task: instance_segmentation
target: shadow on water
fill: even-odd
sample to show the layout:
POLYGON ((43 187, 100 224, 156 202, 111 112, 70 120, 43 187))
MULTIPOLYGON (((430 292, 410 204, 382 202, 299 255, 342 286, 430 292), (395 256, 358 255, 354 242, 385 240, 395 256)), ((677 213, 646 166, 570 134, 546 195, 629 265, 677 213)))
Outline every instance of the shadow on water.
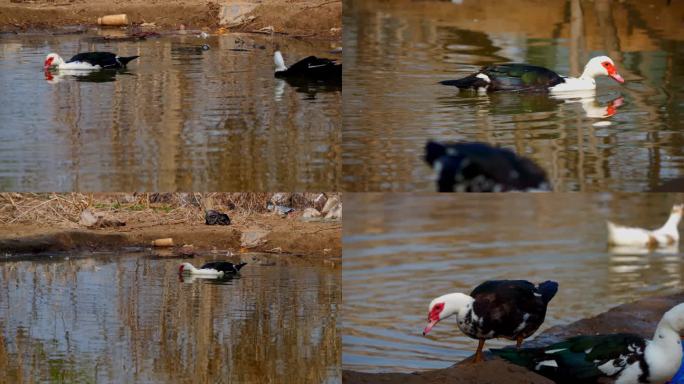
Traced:
MULTIPOLYGON (((568 194, 560 198, 551 194, 504 194, 495 199, 485 195, 405 194, 351 194, 344 224, 342 344, 343 348, 343 368, 352 370, 406 372, 447 367, 473 354, 477 343, 463 335, 451 318, 439 324, 431 337, 422 337, 429 303, 434 297, 451 292, 469 292, 483 281, 493 279, 524 279, 536 282, 554 280, 560 283, 559 292, 551 303, 542 330, 599 314, 617 305, 656 295, 680 292, 684 287, 684 258, 679 247, 660 249, 651 252, 639 249, 608 248, 606 221, 647 228, 658 228, 667 220, 673 203, 682 203, 683 195, 643 194, 619 195, 598 194, 568 194)), ((512 345, 509 340, 487 341, 488 347, 512 345)))
POLYGON ((506 147, 531 158, 546 170, 556 191, 652 190, 667 180, 684 177, 684 137, 681 133, 684 91, 684 55, 680 22, 684 7, 657 1, 642 2, 630 0, 617 4, 604 0, 587 3, 576 0, 482 2, 471 0, 458 2, 401 0, 392 2, 352 0, 345 4, 344 20, 345 70, 343 146, 343 188, 350 191, 411 190, 435 191, 432 170, 422 161, 423 147, 428 139, 451 141, 478 141, 506 147), (484 65, 506 62, 522 62, 543 66, 570 76, 578 76, 589 58, 602 54, 612 57, 627 83, 620 85, 606 78, 599 78, 593 102, 584 96, 582 102, 546 100, 540 95, 464 95, 455 88, 438 84, 441 80, 456 79, 472 73, 484 65))
POLYGON ((0 114, 3 124, 0 134, 0 190, 22 191, 101 190, 249 190, 338 189, 340 156, 341 92, 339 87, 281 84, 274 76, 273 47, 279 43, 287 61, 292 62, 309 55, 330 56, 331 43, 252 35, 223 35, 203 39, 193 35, 172 35, 134 41, 94 40, 92 35, 27 35, 5 36, 0 42, 0 81, 13 85, 0 94, 0 114), (45 56, 50 52, 58 53, 66 60, 76 53, 86 51, 109 51, 122 55, 140 55, 123 71, 100 71, 88 73, 53 71, 46 76, 40 72, 45 56))
POLYGON ((238 276, 229 279, 180 281, 177 272, 180 259, 151 259, 142 254, 118 254, 80 255, 59 254, 50 259, 27 259, 0 263, 0 382, 63 382, 78 383, 101 382, 190 383, 203 382, 314 382, 331 383, 339 381, 340 341, 336 332, 337 311, 341 299, 339 272, 327 268, 246 265, 238 276))

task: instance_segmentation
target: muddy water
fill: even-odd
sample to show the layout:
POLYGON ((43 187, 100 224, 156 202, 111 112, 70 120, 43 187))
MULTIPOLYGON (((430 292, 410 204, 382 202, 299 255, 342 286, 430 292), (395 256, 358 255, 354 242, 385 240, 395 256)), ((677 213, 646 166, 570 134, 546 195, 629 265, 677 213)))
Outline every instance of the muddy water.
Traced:
MULTIPOLYGON (((342 356, 344 369, 367 371, 410 371, 446 367, 474 353, 477 343, 459 332, 454 320, 446 320, 435 327, 428 338, 422 336, 430 300, 442 294, 452 292, 467 292, 487 279, 525 279, 537 282, 554 279, 560 283, 560 291, 551 303, 543 329, 598 314, 616 305, 655 295, 679 292, 684 288, 684 255, 677 249, 649 254, 634 250, 608 251, 604 219, 644 227, 658 227, 666 221, 672 202, 681 202, 684 196, 655 194, 627 195, 593 194, 566 194, 504 195, 494 199, 481 195, 468 196, 351 194, 344 222, 342 356)), ((487 341, 488 346, 510 345, 508 341, 487 341)))
POLYGON ((0 190, 20 191, 121 190, 232 190, 247 191, 336 189, 338 185, 341 92, 339 88, 302 84, 292 85, 273 77, 273 49, 278 43, 289 63, 309 55, 335 58, 330 42, 306 41, 250 35, 231 35, 201 39, 195 36, 167 36, 132 42, 106 42, 91 34, 76 35, 3 35, 0 39, 0 81, 5 85, 0 95, 0 190), (93 76, 55 76, 50 80, 43 74, 42 64, 48 52, 57 52, 67 59, 76 53, 93 50, 111 51, 123 55, 140 55, 125 72, 93 76), (198 47, 203 44, 211 45, 207 52, 198 47))
POLYGON ((528 1, 370 1, 352 0, 345 3, 345 70, 343 148, 344 189, 355 191, 435 191, 433 175, 422 159, 424 145, 428 139, 482 141, 506 147, 531 157, 546 170, 557 191, 649 190, 663 182, 684 176, 682 117, 684 110, 684 59, 681 29, 684 7, 674 2, 668 7, 664 1, 627 1, 616 4, 607 0, 584 2, 578 0, 528 1), (562 74, 578 75, 589 58, 601 54, 611 55, 626 81, 622 86, 607 78, 598 79, 597 93, 556 99, 540 95, 479 95, 440 85, 438 81, 462 77, 487 64, 506 62, 525 62, 548 67, 562 74))
MULTIPOLYGON (((340 346, 335 327, 340 293, 339 274, 332 270, 317 268, 246 265, 238 278, 220 282, 208 280, 180 281, 176 272, 179 260, 157 259, 132 254, 128 255, 104 255, 85 258, 57 257, 49 261, 32 260, 0 263, 0 382, 136 382, 157 383, 302 382, 339 382, 340 346)), ((192 260, 196 266, 201 260, 192 260)))

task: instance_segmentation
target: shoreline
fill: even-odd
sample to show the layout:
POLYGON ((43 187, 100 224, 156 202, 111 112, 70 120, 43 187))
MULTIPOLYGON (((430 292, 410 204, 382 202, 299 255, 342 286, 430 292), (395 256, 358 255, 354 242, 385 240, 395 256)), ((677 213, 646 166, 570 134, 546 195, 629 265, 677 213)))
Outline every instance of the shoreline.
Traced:
MULTIPOLYGON (((180 31, 190 29, 197 29, 212 33, 224 34, 229 33, 271 33, 281 36, 335 40, 341 39, 341 26, 342 0, 329 1, 299 0, 289 3, 280 0, 246 1, 241 2, 229 1, 218 2, 195 0, 173 0, 158 4, 141 0, 127 0, 116 3, 104 3, 94 0, 56 4, 47 0, 37 0, 29 2, 14 2, 10 0, 0 0, 0 32, 5 33, 45 32, 65 30, 78 28, 87 30, 97 26, 97 18, 107 15, 124 13, 128 15, 131 24, 124 28, 134 29, 144 27, 146 31, 180 31), (221 14, 240 6, 246 6, 243 17, 234 23, 220 26, 221 14)), ((114 31, 121 27, 104 27, 114 31)))
MULTIPOLYGON (((392 383, 405 384, 416 384, 439 383, 448 381, 469 384, 490 384, 504 382, 511 384, 531 383, 536 384, 552 384, 552 381, 526 369, 506 362, 487 351, 485 362, 476 365, 470 363, 472 356, 447 368, 407 373, 394 373, 390 372, 370 373, 347 370, 342 371, 343 382, 347 384, 368 384, 373 383, 388 384, 392 383)), ((663 313, 675 305, 684 302, 684 291, 676 294, 648 298, 620 305, 596 316, 583 319, 567 325, 554 326, 541 333, 533 339, 524 343, 523 347, 536 347, 550 344, 572 336, 583 334, 591 334, 625 332, 637 334, 651 338, 663 313)))

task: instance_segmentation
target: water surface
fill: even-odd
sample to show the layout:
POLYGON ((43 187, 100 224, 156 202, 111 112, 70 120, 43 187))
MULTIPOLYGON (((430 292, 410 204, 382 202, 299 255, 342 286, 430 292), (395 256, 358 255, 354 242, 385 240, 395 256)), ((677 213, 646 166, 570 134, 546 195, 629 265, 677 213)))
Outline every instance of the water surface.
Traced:
POLYGON ((544 168, 557 191, 644 191, 684 175, 682 120, 684 109, 684 47, 681 21, 684 16, 684 4, 676 1, 628 1, 617 3, 606 0, 583 2, 578 0, 432 1, 372 1, 349 0, 344 13, 345 72, 343 146, 343 189, 353 191, 435 191, 434 175, 422 159, 424 145, 428 139, 459 141, 480 141, 506 147, 532 158, 544 168), (589 58, 604 54, 611 56, 626 81, 622 86, 607 78, 598 78, 598 89, 592 97, 550 98, 544 95, 499 94, 480 95, 441 85, 437 81, 463 77, 488 64, 507 62, 521 62, 544 66, 562 74, 578 76, 589 58))
MULTIPOLYGON (((385 194, 350 194, 344 224, 342 344, 343 368, 370 372, 389 371, 412 371, 447 367, 473 354, 478 343, 460 333, 453 319, 444 320, 434 328, 428 337, 422 336, 430 300, 445 293, 469 292, 481 282, 492 279, 524 279, 535 282, 554 280, 560 283, 559 293, 551 302, 542 330, 599 314, 614 306, 649 296, 680 292, 684 289, 684 261, 678 248, 652 253, 630 250, 609 251, 606 244, 605 220, 650 228, 660 227, 666 220, 673 203, 682 201, 682 195, 646 194, 615 195, 607 194, 509 194, 493 199, 489 195, 385 194)), ((487 341, 489 347, 511 345, 510 341, 487 341)))
POLYGON ((106 42, 100 36, 89 33, 72 35, 3 35, 0 39, 0 82, 5 85, 0 95, 0 191, 38 191, 203 190, 252 191, 338 189, 341 93, 340 88, 289 84, 273 77, 273 49, 279 44, 288 63, 310 55, 335 58, 329 42, 266 37, 258 35, 224 35, 202 39, 193 34, 183 36, 171 35, 139 41, 106 42), (88 77, 65 75, 46 79, 41 65, 49 52, 59 53, 66 61, 75 53, 95 50, 110 51, 123 56, 140 55, 123 73, 109 72, 88 77), (205 51, 199 47, 207 43, 212 49, 205 51))
MULTIPOLYGON (((246 265, 239 277, 223 281, 201 280, 180 281, 177 272, 180 259, 157 259, 138 254, 104 254, 80 258, 62 255, 47 260, 38 259, 0 263, 0 382, 53 382, 90 383, 94 382, 201 383, 339 382, 339 340, 335 328, 340 292, 339 272, 324 268, 246 265)), ((191 260, 196 266, 204 260, 191 260)))

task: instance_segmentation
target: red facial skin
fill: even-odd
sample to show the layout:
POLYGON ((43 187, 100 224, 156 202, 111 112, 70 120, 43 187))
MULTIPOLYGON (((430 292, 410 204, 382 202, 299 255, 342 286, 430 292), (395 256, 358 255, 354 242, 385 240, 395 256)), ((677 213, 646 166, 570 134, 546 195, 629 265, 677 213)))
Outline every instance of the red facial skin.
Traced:
POLYGON ((179 274, 182 274, 184 270, 184 265, 180 265, 179 270, 179 274))
POLYGON ((619 83, 624 83, 624 79, 619 75, 614 65, 607 61, 605 61, 600 64, 607 70, 609 76, 619 83))
POLYGON ((44 63, 44 68, 46 69, 50 68, 54 59, 55 58, 51 57, 47 59, 46 59, 44 63))
POLYGON ((443 303, 438 303, 433 306, 430 311, 428 315, 428 325, 424 328, 423 335, 427 335, 431 330, 440 320, 440 315, 444 308, 445 304, 443 303))
POLYGON ((620 97, 619 98, 612 101, 611 101, 607 107, 606 111, 606 115, 603 117, 608 117, 612 116, 617 113, 617 108, 621 106, 623 103, 623 99, 624 98, 620 97))

